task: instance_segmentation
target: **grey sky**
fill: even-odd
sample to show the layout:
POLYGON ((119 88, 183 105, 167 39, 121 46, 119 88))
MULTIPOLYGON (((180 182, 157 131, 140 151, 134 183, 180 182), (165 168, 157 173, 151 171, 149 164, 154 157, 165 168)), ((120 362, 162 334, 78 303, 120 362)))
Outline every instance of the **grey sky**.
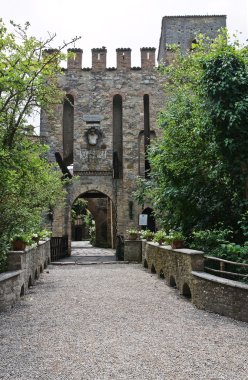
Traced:
POLYGON ((227 26, 231 33, 235 31, 243 32, 239 39, 244 42, 248 37, 248 0, 129 0, 93 0, 9 0, 5 1, 1 0, 1 16, 7 24, 10 19, 18 23, 23 23, 28 20, 31 24, 31 31, 37 38, 46 36, 48 31, 57 34, 55 46, 60 44, 64 40, 69 40, 76 35, 81 35, 82 39, 75 46, 84 49, 83 66, 91 66, 91 48, 106 46, 108 51, 107 66, 116 66, 115 49, 119 47, 130 47, 132 51, 132 66, 140 66, 140 47, 151 46, 158 48, 162 17, 166 15, 196 15, 227 14, 227 26))

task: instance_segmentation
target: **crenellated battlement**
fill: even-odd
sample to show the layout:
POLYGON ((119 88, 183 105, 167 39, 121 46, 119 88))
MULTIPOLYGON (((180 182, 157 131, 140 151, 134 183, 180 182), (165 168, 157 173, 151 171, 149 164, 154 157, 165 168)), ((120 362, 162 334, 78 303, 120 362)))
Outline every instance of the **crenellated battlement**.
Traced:
POLYGON ((89 71, 91 70, 97 72, 108 70, 119 70, 123 71, 132 70, 151 70, 155 65, 155 53, 156 49, 153 47, 143 47, 140 49, 141 55, 141 67, 131 67, 131 48, 116 48, 116 67, 106 67, 107 57, 107 50, 104 46, 100 48, 95 48, 91 49, 92 57, 92 68, 83 68, 83 50, 76 48, 72 49, 68 49, 67 70, 80 70, 89 71))

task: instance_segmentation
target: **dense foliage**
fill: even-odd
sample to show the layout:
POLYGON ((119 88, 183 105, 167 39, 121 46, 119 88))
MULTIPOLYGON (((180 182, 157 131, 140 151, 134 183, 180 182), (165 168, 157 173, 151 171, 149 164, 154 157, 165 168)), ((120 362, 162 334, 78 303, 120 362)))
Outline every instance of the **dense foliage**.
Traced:
POLYGON ((71 211, 71 216, 73 221, 77 220, 77 218, 84 218, 87 213, 87 202, 86 200, 82 198, 79 198, 73 203, 71 211))
POLYGON ((193 230, 216 229, 232 229, 234 242, 244 242, 248 224, 247 201, 246 195, 248 172, 248 49, 239 47, 237 42, 231 43, 224 31, 211 45, 202 35, 198 37, 198 42, 193 51, 186 56, 181 56, 179 52, 175 52, 175 59, 173 65, 160 70, 165 77, 165 88, 167 99, 164 110, 160 113, 159 124, 163 131, 163 137, 150 147, 149 156, 152 170, 149 181, 140 180, 139 188, 136 194, 139 201, 151 200, 160 225, 166 229, 175 228, 181 228, 185 234, 190 235, 193 230))
POLYGON ((54 166, 48 163, 45 158, 46 147, 41 145, 38 138, 33 136, 27 136, 28 117, 38 108, 42 108, 48 111, 54 103, 63 101, 63 94, 57 87, 57 79, 60 72, 59 61, 65 57, 60 51, 66 44, 55 51, 47 51, 44 55, 44 49, 48 49, 55 36, 50 36, 46 41, 40 41, 33 37, 28 37, 28 30, 29 24, 27 23, 24 28, 11 22, 14 31, 10 33, 0 19, 0 164, 0 270, 3 270, 6 252, 10 245, 11 240, 15 235, 28 234, 41 228, 42 220, 47 211, 52 209, 56 202, 64 198, 64 192, 59 173, 54 166))

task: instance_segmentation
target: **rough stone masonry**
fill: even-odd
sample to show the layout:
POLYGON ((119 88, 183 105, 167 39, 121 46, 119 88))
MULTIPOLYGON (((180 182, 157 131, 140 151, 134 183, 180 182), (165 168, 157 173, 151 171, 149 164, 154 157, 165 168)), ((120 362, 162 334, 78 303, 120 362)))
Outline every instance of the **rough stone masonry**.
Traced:
MULTIPOLYGON (((138 176, 145 177, 150 168, 145 154, 151 140, 160 134, 156 121, 159 111, 163 108, 165 100, 163 86, 166 86, 166 79, 160 75, 155 65, 155 48, 149 47, 141 48, 141 67, 131 67, 131 48, 116 48, 117 67, 107 67, 107 48, 92 48, 92 68, 82 68, 83 54, 82 49, 71 49, 66 69, 60 79, 60 86, 67 94, 64 103, 53 108, 53 115, 48 116, 42 111, 41 124, 41 134, 50 147, 50 160, 54 161, 54 152, 59 152, 64 162, 78 178, 69 188, 66 205, 55 211, 53 226, 54 236, 71 235, 71 224, 70 213, 73 202, 79 197, 92 200, 89 206, 96 223, 96 239, 99 246, 115 247, 116 235, 124 235, 127 228, 137 227, 139 214, 144 213, 148 215, 148 227, 152 210, 150 205, 139 206, 134 200, 133 192, 136 188, 136 180, 138 176), (101 203, 101 216, 97 212, 99 199, 104 199, 101 203)), ((215 37, 219 28, 226 25, 226 16, 165 16, 162 21, 158 58, 159 64, 169 64, 173 57, 170 50, 170 44, 177 44, 185 54, 194 42, 198 33, 206 33, 211 38, 215 37)))

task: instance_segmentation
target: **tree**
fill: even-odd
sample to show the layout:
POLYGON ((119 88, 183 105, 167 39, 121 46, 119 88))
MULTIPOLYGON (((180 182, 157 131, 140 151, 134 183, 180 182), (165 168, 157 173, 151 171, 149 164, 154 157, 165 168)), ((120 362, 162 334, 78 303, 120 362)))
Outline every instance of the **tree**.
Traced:
POLYGON ((159 116, 159 124, 163 131, 163 138, 150 146, 149 157, 152 169, 150 182, 143 186, 143 194, 153 200, 153 206, 161 224, 167 228, 181 227, 187 234, 195 228, 212 228, 218 225, 232 227, 236 234, 236 238, 242 240, 239 223, 247 209, 247 200, 245 196, 245 188, 247 180, 248 156, 248 48, 239 48, 236 42, 232 44, 224 31, 211 45, 202 35, 198 39, 199 43, 189 55, 183 57, 179 52, 175 52, 174 64, 166 68, 161 68, 161 72, 165 77, 165 86, 167 97, 165 108, 159 116))
MULTIPOLYGON (((61 174, 55 166, 47 162, 45 158, 47 148, 41 145, 39 140, 26 136, 27 120, 37 107, 45 109, 48 113, 53 105, 63 101, 64 94, 57 85, 59 76, 62 75, 60 63, 65 56, 61 51, 69 44, 65 43, 56 50, 51 50, 50 46, 56 35, 50 35, 45 41, 28 36, 29 22, 23 27, 10 22, 14 30, 11 34, 0 20, 0 163, 0 258, 0 270, 3 269, 6 251, 9 247, 11 240, 15 234, 30 233, 41 225, 45 213, 55 206, 56 202, 62 202, 65 195, 65 191, 61 182, 61 174)), ((70 42, 77 41, 77 37, 70 42)))
POLYGON ((0 244, 7 246, 14 235, 23 232, 32 232, 35 228, 39 229, 41 226, 43 213, 55 206, 58 201, 62 202, 65 195, 61 181, 61 173, 55 170, 54 165, 48 163, 44 156, 46 147, 31 141, 24 137, 12 150, 0 149, 0 162, 1 160, 0 173, 1 180, 0 187, 0 244))
POLYGON ((81 198, 79 198, 73 203, 71 211, 71 216, 73 221, 77 220, 77 218, 79 218, 83 219, 83 218, 87 213, 87 207, 88 203, 85 199, 81 198))
POLYGON ((56 49, 51 49, 51 43, 55 40, 55 35, 51 35, 45 40, 38 40, 28 35, 28 29, 31 24, 27 23, 22 27, 12 22, 10 23, 15 29, 13 33, 9 33, 0 19, 0 124, 2 145, 8 148, 12 148, 18 135, 23 132, 24 127, 27 123, 27 117, 31 115, 36 107, 49 111, 49 106, 60 103, 64 95, 57 85, 59 76, 61 73, 60 63, 65 57, 62 50, 70 44, 76 41, 78 37, 56 49))

